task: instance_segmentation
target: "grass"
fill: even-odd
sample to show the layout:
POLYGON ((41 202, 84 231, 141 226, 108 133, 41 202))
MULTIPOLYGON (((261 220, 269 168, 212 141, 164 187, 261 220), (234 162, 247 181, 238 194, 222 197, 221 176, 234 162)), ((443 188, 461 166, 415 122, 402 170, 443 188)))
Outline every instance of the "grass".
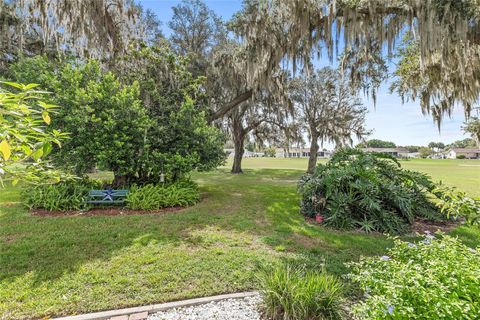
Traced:
MULTIPOLYGON (((346 272, 344 262, 355 260, 361 255, 379 255, 392 243, 386 237, 352 232, 338 232, 307 224, 299 213, 296 183, 302 171, 286 169, 258 169, 261 165, 260 159, 246 159, 245 167, 257 166, 257 169, 247 169, 244 175, 229 175, 227 169, 193 175, 195 180, 200 183, 203 201, 195 206, 180 212, 158 215, 102 217, 34 217, 22 208, 17 188, 8 188, 0 190, 0 319, 35 318, 64 315, 153 303, 252 289, 257 288, 257 270, 286 261, 296 264, 305 264, 307 268, 317 270, 324 262, 327 271, 339 275, 346 272)), ((466 188, 468 192, 478 196, 478 170, 474 167, 458 167, 461 162, 451 162, 450 166, 431 168, 429 162, 410 161, 408 165, 417 165, 438 174, 435 178, 466 188), (454 173, 458 171, 465 179, 466 183, 454 173)), ((480 232, 479 228, 461 227, 452 232, 471 246, 479 245, 480 232)), ((273 167, 301 165, 298 158, 296 163, 285 161, 264 164, 273 167)))
MULTIPOLYGON (((434 181, 441 181, 449 185, 457 187, 472 196, 480 198, 480 160, 435 159, 413 159, 409 160, 400 160, 401 166, 407 169, 423 172, 431 175, 434 181)), ((250 169, 259 169, 266 168, 279 169, 306 170, 308 161, 308 158, 245 158, 242 162, 243 168, 250 169)), ((224 168, 231 168, 231 160, 229 160, 224 168)), ((319 159, 319 163, 325 163, 327 159, 319 159)))

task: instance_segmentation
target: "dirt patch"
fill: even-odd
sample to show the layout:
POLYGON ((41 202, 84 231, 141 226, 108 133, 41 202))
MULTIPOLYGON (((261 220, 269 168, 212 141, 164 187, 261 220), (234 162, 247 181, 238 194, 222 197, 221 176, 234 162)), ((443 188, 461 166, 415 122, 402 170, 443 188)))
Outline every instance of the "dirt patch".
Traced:
POLYGON ((130 210, 125 208, 119 207, 110 207, 106 208, 94 208, 87 211, 52 211, 36 209, 30 210, 30 213, 35 216, 48 217, 75 216, 111 216, 134 215, 143 215, 162 214, 175 212, 180 211, 187 208, 183 207, 178 207, 166 208, 158 210, 130 210))
POLYGON ((412 225, 410 230, 414 233, 423 234, 426 232, 434 233, 438 231, 444 232, 446 233, 452 230, 456 227, 458 226, 458 222, 448 221, 441 221, 437 222, 420 219, 417 219, 412 225))

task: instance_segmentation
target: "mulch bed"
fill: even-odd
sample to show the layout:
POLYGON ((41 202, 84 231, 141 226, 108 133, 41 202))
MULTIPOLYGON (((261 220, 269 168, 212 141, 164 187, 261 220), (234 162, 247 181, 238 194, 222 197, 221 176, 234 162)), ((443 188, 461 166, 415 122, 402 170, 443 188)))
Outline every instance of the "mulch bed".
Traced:
POLYGON ((459 225, 459 221, 438 221, 440 222, 429 221, 421 219, 417 219, 412 225, 410 230, 414 233, 423 234, 426 232, 434 233, 438 231, 440 231, 446 233, 452 230, 459 225))
MULTIPOLYGON (((427 232, 434 233, 438 231, 446 233, 454 229, 459 225, 459 221, 431 221, 417 218, 411 227, 411 233, 424 234, 427 232)), ((310 224, 321 225, 316 222, 314 218, 305 217, 305 220, 310 224)))
POLYGON ((134 215, 141 215, 146 214, 150 215, 155 214, 162 214, 176 212, 186 208, 184 207, 176 207, 166 208, 158 210, 131 210, 121 207, 106 207, 104 208, 94 208, 87 211, 52 211, 37 209, 30 210, 30 213, 35 216, 48 217, 75 216, 111 216, 134 215))

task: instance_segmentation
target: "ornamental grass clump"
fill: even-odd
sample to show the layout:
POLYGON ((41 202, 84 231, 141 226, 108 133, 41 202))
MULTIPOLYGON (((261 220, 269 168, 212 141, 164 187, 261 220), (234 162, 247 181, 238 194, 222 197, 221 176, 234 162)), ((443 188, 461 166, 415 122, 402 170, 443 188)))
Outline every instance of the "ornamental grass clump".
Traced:
POLYGON ((435 236, 428 234, 419 243, 410 243, 396 240, 393 248, 389 250, 385 256, 379 257, 365 257, 356 262, 348 264, 352 271, 347 277, 359 286, 364 292, 364 299, 353 306, 353 314, 360 319, 478 319, 480 312, 480 250, 469 248, 453 237, 440 234, 435 236))
POLYGON ((430 199, 432 190, 436 187, 429 176, 418 172, 402 169, 399 162, 394 158, 385 154, 373 153, 365 153, 355 148, 337 151, 327 164, 319 164, 313 174, 305 174, 299 182, 299 191, 302 196, 301 207, 301 212, 308 217, 321 221, 324 225, 340 229, 358 229, 368 232, 375 231, 396 234, 406 232, 415 218, 420 217, 430 220, 437 220, 442 219, 442 215, 430 199))
POLYGON ((260 276, 261 291, 263 298, 263 313, 268 319, 279 320, 310 320, 341 319, 341 306, 343 301, 342 294, 342 284, 338 278, 323 271, 319 272, 306 271, 302 269, 289 266, 281 266, 264 272, 260 276))

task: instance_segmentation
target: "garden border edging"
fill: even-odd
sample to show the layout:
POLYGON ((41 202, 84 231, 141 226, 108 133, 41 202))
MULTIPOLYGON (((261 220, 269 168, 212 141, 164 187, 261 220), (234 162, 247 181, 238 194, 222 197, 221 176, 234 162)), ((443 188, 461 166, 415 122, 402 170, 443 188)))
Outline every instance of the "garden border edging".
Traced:
POLYGON ((258 292, 250 291, 252 292, 244 292, 206 297, 197 298, 150 305, 105 311, 69 316, 56 318, 52 318, 52 320, 97 320, 108 319, 113 317, 122 316, 146 312, 149 314, 161 311, 163 311, 175 308, 193 306, 218 301, 230 299, 239 299, 253 296, 258 294, 258 292))

